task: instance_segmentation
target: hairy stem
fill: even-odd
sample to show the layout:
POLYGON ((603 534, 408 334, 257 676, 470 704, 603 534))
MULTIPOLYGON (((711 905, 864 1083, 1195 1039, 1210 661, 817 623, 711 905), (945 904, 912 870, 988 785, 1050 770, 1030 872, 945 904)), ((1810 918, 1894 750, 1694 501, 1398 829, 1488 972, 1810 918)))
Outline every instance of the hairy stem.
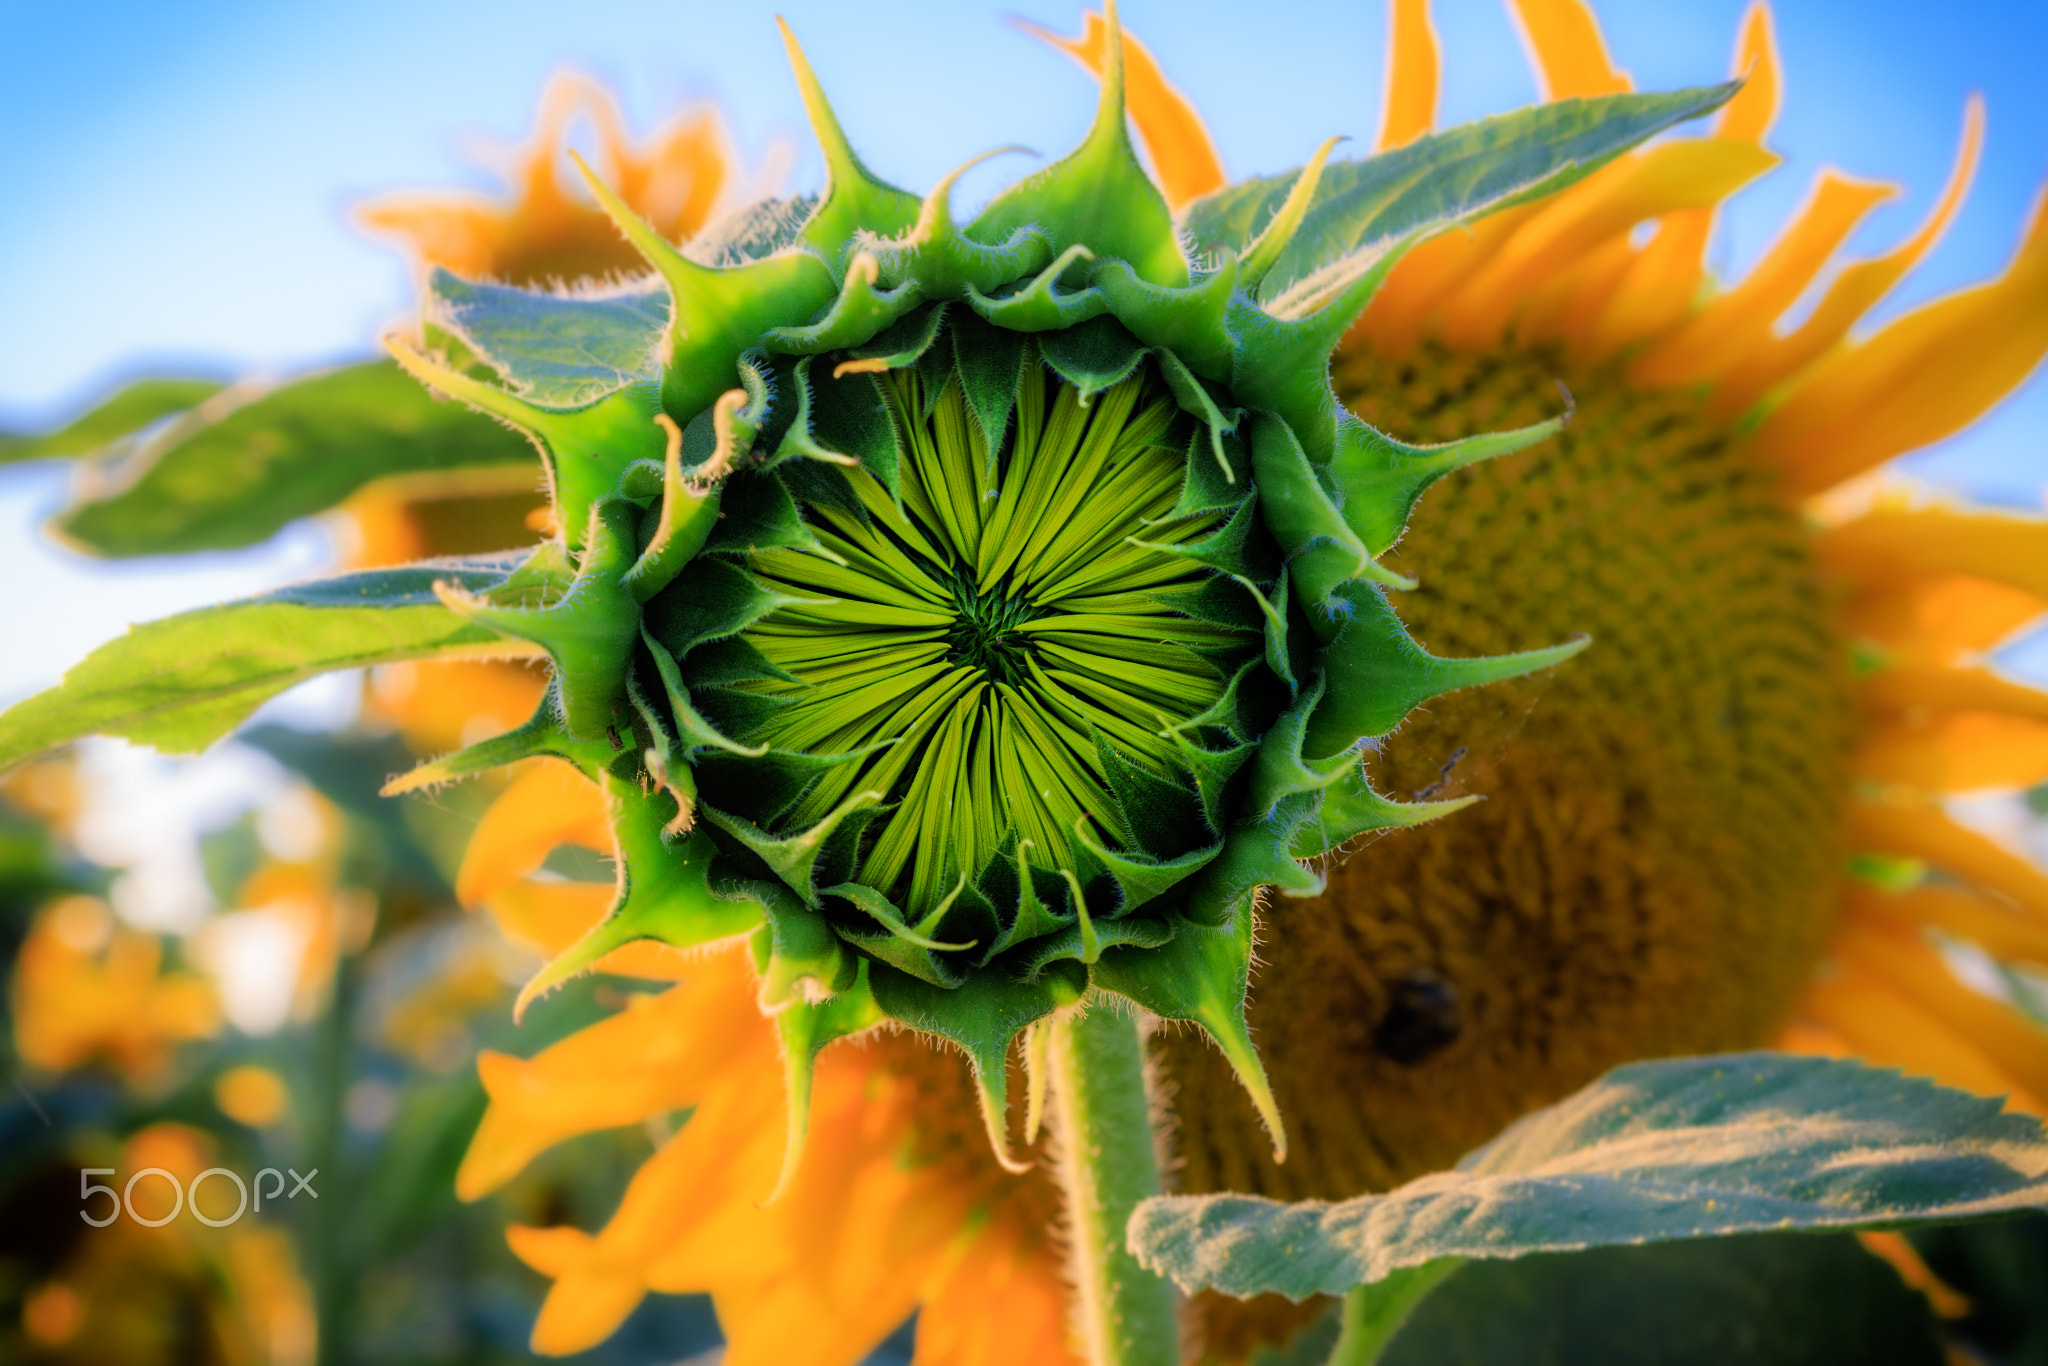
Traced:
POLYGON ((1070 1015, 1053 1024, 1050 1055, 1061 1150, 1061 1175, 1072 1242, 1082 1334, 1090 1366, 1174 1366, 1178 1356, 1178 1331, 1173 1290, 1164 1280, 1143 1269, 1127 1249, 1125 1227, 1137 1203, 1161 1190, 1144 1073, 1143 1046, 1135 1018, 1099 1004, 1084 1012, 1070 1015))

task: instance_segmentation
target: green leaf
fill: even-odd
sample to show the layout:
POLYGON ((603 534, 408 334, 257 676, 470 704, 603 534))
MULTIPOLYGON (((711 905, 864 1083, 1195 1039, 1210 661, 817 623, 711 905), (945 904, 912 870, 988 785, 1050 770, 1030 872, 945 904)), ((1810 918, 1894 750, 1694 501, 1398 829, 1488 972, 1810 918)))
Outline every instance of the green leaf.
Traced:
POLYGON ((1559 1104, 1527 1116, 1449 1171, 1428 1176, 1383 1195, 1289 1205, 1248 1196, 1167 1197, 1142 1205, 1130 1225, 1130 1241, 1147 1265, 1189 1290, 1205 1287, 1240 1296, 1276 1291, 1298 1300, 1313 1294, 1338 1294, 1444 1257, 1491 1258, 1763 1231, 1877 1229, 1990 1217, 2048 1205, 2048 1138, 2038 1121, 1981 1098, 1848 1061, 1758 1053, 1629 1064, 1559 1104))
POLYGON ((1468 1263, 1419 1304, 1379 1359, 1386 1366, 1430 1366, 1447 1361, 1479 1366, 1592 1363, 1610 1366, 1802 1366, 1806 1363, 1854 1362, 1864 1366, 1936 1366, 1944 1360, 1941 1333, 1924 1297, 1904 1284, 1892 1267, 1865 1251, 1852 1235, 1748 1235, 1526 1258, 1515 1261, 1468 1263))
POLYGON ((108 471, 101 488, 61 512, 54 525, 69 541, 92 553, 116 557, 244 547, 259 543, 299 518, 330 509, 373 479, 391 475, 492 466, 534 467, 537 454, 524 438, 463 405, 438 401, 390 361, 374 361, 315 375, 232 404, 209 404, 170 425, 108 471))
POLYGON ((89 455, 159 420, 188 410, 218 392, 224 386, 212 380, 155 378, 136 381, 124 386, 64 427, 42 435, 0 434, 0 464, 43 458, 89 455))
POLYGON ((488 628, 465 621, 440 603, 432 588, 440 580, 478 594, 504 593, 520 559, 508 555, 427 563, 321 580, 132 627, 127 634, 97 649, 52 688, 0 713, 0 770, 93 733, 125 737, 171 753, 195 753, 220 738, 269 698, 320 673, 416 658, 454 654, 502 656, 514 652, 488 628))
POLYGON ((634 381, 650 379, 657 373, 655 353, 669 316, 668 291, 643 285, 597 296, 565 296, 490 284, 473 284, 437 267, 428 280, 424 314, 429 323, 459 336, 478 356, 500 372, 512 392, 543 408, 583 408, 634 381))
MULTIPOLYGON (((1301 316, 1399 248, 1444 229, 1559 190, 1664 129, 1710 111, 1732 97, 1740 83, 1671 92, 1557 101, 1451 129, 1372 158, 1328 164, 1318 181, 1304 220, 1261 284, 1259 299, 1281 316, 1301 316)), ((1197 255, 1244 250, 1285 200, 1301 173, 1291 171, 1237 183, 1191 204, 1179 223, 1197 255)))

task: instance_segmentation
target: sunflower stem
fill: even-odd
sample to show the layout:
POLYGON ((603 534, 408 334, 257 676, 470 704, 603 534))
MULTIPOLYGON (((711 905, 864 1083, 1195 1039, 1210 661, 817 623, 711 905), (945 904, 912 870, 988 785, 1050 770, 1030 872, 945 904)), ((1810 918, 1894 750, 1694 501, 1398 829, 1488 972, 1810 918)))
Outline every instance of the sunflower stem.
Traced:
POLYGON ((1145 1075, 1143 1045, 1134 1016, 1099 1001, 1053 1023, 1050 1056, 1065 1199, 1083 1340, 1090 1366, 1174 1366, 1178 1359, 1178 1331, 1174 1293, 1166 1281, 1142 1268, 1127 1247, 1125 1227, 1138 1202, 1161 1191, 1145 1075))

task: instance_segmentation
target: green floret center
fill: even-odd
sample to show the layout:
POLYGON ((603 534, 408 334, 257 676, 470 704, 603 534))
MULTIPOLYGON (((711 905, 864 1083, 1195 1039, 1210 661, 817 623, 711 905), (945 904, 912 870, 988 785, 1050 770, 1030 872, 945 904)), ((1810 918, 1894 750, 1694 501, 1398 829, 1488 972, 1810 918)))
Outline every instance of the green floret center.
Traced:
POLYGON ((792 600, 748 629, 746 639, 790 678, 753 680, 748 690, 783 703, 754 724, 747 741, 818 754, 872 753, 825 770, 788 815, 789 829, 820 820, 853 794, 877 791, 890 806, 867 827, 855 876, 919 916, 984 869, 1012 835, 1033 866, 1074 869, 1078 836, 1120 850, 1133 844, 1106 770, 1118 760, 1172 782, 1183 773, 1171 730, 1208 710, 1251 645, 1244 630, 1198 620, 1173 606, 1174 596, 1201 589, 1211 572, 1166 549, 1213 530, 1217 516, 1174 517, 1188 462, 1178 407, 1148 365, 1091 398, 1032 364, 1019 385, 1015 416, 993 457, 952 372, 907 368, 887 374, 881 387, 903 442, 899 504, 871 473, 854 469, 846 480, 854 499, 813 499, 806 509, 822 553, 778 548, 750 555, 753 573, 792 600))
POLYGON ((1032 648, 1030 633, 1018 628, 1044 613, 1026 598, 1011 596, 1001 588, 978 594, 973 581, 956 573, 952 581, 958 619, 947 633, 948 663, 981 670, 990 681, 1000 686, 1019 686, 1028 683, 1032 648))

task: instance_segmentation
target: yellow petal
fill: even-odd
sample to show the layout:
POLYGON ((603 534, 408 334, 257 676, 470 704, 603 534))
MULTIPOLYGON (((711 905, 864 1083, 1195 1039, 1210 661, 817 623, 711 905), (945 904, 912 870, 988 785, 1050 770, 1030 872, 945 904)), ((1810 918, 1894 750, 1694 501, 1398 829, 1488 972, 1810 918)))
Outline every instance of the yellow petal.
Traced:
MULTIPOLYGON (((1167 80, 1149 50, 1126 29, 1122 35, 1126 110, 1153 164, 1153 174, 1170 206, 1177 209, 1192 200, 1223 187, 1228 182, 1206 126, 1190 101, 1167 80)), ((1066 53, 1099 78, 1107 53, 1107 30, 1101 13, 1086 12, 1081 36, 1068 38, 1026 21, 1016 20, 1021 28, 1066 53)))
POLYGON ((612 1335, 646 1294, 630 1266, 609 1264, 590 1235, 571 1228, 536 1228, 513 1226, 507 1229, 508 1242, 517 1257, 556 1281, 545 1298, 530 1338, 531 1350, 543 1355, 567 1355, 587 1350, 612 1335))
POLYGON ((2048 876, 2028 859, 1953 821, 1936 806, 1872 801, 1853 802, 1849 820, 1850 846, 1857 851, 1888 854, 1921 860, 2003 896, 2034 913, 2048 916, 2048 876))
POLYGON ((1659 222, 1656 234, 1635 256, 1632 265, 1607 297, 1596 321, 1588 327, 1591 355, 1604 356, 1626 345, 1661 334, 1678 324, 1695 304, 1704 276, 1703 264, 1706 245, 1715 221, 1714 209, 1687 209, 1665 215, 1659 222))
POLYGON ((1586 0, 1511 0, 1510 9, 1536 73, 1544 100, 1619 94, 1633 89, 1628 76, 1613 66, 1596 18, 1586 0))
POLYGON ((557 845, 576 844, 604 854, 614 851, 602 795, 596 787, 571 765, 552 758, 529 761, 519 776, 484 815, 468 845, 455 887, 460 903, 471 908, 540 867, 557 845))
POLYGON ((1751 446, 1757 458, 1782 470, 1787 491, 1796 497, 1816 492, 1900 454, 1948 436, 1974 420, 2023 381, 2048 350, 2048 201, 2038 202, 2025 239, 2003 277, 1993 282, 1947 296, 1902 317, 1861 344, 1840 346, 1812 367, 1762 423, 1751 446))
POLYGON ((1504 210, 1470 226, 1428 240, 1407 253, 1390 274, 1344 343, 1345 347, 1366 344, 1394 356, 1414 348, 1427 330, 1439 323, 1445 300, 1545 206, 1539 203, 1504 210))
POLYGON ((1739 34, 1733 73, 1746 84, 1721 111, 1715 130, 1719 136, 1762 141, 1775 121, 1782 98, 1782 75, 1770 9, 1764 0, 1754 0, 1745 14, 1739 34))
POLYGON ((927 1294, 918 1321, 912 1366, 1079 1366, 1081 1358, 1072 1348, 1068 1333, 1067 1289, 1057 1258, 999 1223, 977 1239, 927 1294))
POLYGON ((1784 337, 1773 333, 1758 338, 1755 346, 1721 380, 1714 398, 1714 412, 1731 418, 1841 344, 1852 328, 1937 242, 1964 199, 1974 173, 1982 134, 1982 103, 1973 97, 1967 106, 1964 132, 1948 186, 1921 228, 1901 246, 1883 256, 1849 265, 1834 278, 1807 319, 1784 337))
POLYGON ((772 1035, 754 1008, 752 977, 741 954, 729 952, 696 960, 690 981, 658 996, 634 995, 625 1010, 562 1040, 527 1061, 488 1051, 479 1057, 479 1075, 491 1100, 457 1177, 458 1195, 476 1200, 510 1180, 542 1151, 572 1136, 633 1123, 699 1103, 718 1076, 747 1061, 766 1067, 772 1089, 776 1079, 772 1035))
POLYGON ((2008 1005, 1977 992, 1958 981, 1938 954, 1918 937, 1861 921, 1844 925, 1830 945, 1830 955, 1856 970, 1876 974, 1938 1017, 1950 1028, 1970 1039, 1977 1050, 2035 1097, 2048 1096, 2048 1032, 2008 1005))
MULTIPOLYGON (((780 1145, 773 1112, 779 1101, 774 1088, 727 1086, 700 1104, 680 1133, 641 1165, 607 1226, 595 1236, 571 1230, 513 1230, 509 1236, 516 1254, 557 1281, 547 1294, 531 1340, 535 1351, 555 1356, 591 1348, 614 1332, 648 1289, 647 1268, 677 1236, 679 1226, 724 1202, 760 1198, 772 1181, 780 1145), (771 1142, 747 1146, 750 1135, 768 1133, 771 1142), (744 1161, 756 1148, 763 1152, 750 1171, 744 1161), (750 1096, 766 1105, 734 1105, 750 1096)), ((724 1250, 728 1266, 744 1266, 757 1247, 743 1239, 728 1239, 724 1250)), ((773 1075, 772 1057, 762 1073, 773 1075)))
POLYGON ((1400 147, 1431 131, 1435 122, 1441 67, 1440 47, 1427 0, 1391 0, 1389 7, 1389 34, 1382 117, 1375 145, 1380 152, 1400 147))
POLYGON ((366 699, 375 717, 395 725, 415 752, 444 753, 510 730, 532 715, 546 687, 545 673, 533 663, 521 661, 434 660, 405 662, 382 667, 374 672, 366 699))
POLYGON ((1976 945, 1999 959, 2048 967, 2048 917, 2021 910, 1947 886, 1920 886, 1897 895, 1858 885, 1851 889, 1845 908, 1846 920, 1864 919, 1913 930, 1928 927, 1976 945))
MULTIPOLYGON (((1919 508, 1880 508, 1820 532, 1814 544, 1824 571, 1862 587, 1948 574, 1966 574, 2008 586, 2039 598, 2048 598, 2048 520, 2012 513, 1935 506, 1919 508)), ((2048 320, 2048 300, 2044 300, 2044 320, 2048 320)), ((2048 344, 2048 326, 2043 329, 2043 341, 2048 344)))
POLYGON ((2031 593, 1981 579, 1955 574, 1865 585, 1844 602, 1841 615, 1847 635, 1877 643, 1900 663, 1947 665, 1990 648, 2038 618, 2047 604, 2031 593))
POLYGON ((1939 1278, 1929 1267, 1903 1235, 1893 1232, 1865 1232, 1856 1235, 1867 1251, 1890 1264, 1907 1286, 1922 1294, 1939 1317, 1952 1319, 1966 1317, 1971 1311, 1970 1301, 1939 1278))
POLYGON ((1619 235, 1585 252, 1577 261, 1529 290, 1521 301, 1514 323, 1516 340, 1576 342, 1584 338, 1634 262, 1635 253, 1627 237, 1619 235))
POLYGON ((1909 996, 1873 974, 1845 969, 1817 982, 1801 1002, 1798 1011, 1840 1037, 1858 1057, 1874 1065, 1893 1067, 1984 1096, 2005 1096, 2009 1107, 2042 1114, 2041 1102, 1976 1048, 1974 1041, 1909 996))
POLYGON ((553 278, 570 279, 639 268, 639 259, 620 238, 605 214, 565 189, 557 170, 573 123, 582 119, 597 132, 596 159, 605 177, 637 211, 671 240, 692 236, 707 221, 732 178, 734 159, 714 114, 702 111, 684 116, 643 145, 635 147, 626 136, 615 98, 596 82, 574 75, 557 75, 544 91, 534 134, 508 170, 516 198, 505 206, 479 196, 403 195, 359 208, 356 221, 371 231, 398 238, 420 266, 439 265, 464 276, 496 278, 527 285, 553 278))
POLYGON ((1958 668, 1919 663, 1887 665, 1859 682, 1859 697, 1868 706, 1889 711, 1983 712, 2048 721, 2048 691, 2010 680, 1983 668, 1958 668))
POLYGON ((521 881, 491 891, 483 904, 509 939, 551 958, 573 943, 601 919, 615 897, 615 889, 609 884, 521 881))
POLYGON ((1804 204, 1746 278, 1708 303, 1686 325, 1649 347, 1628 371, 1631 379, 1647 385, 1675 385, 1718 379, 1737 367, 1753 347, 1774 345, 1771 327, 1799 298, 1866 214, 1895 192, 1890 186, 1850 178, 1831 169, 1823 169, 1804 204))
POLYGON ((1486 261, 1444 306, 1443 330, 1447 341, 1478 346, 1496 338, 1514 317, 1518 301, 1599 246, 1626 237, 1638 223, 1679 209, 1710 207, 1776 163, 1777 157, 1746 140, 1706 138, 1667 142, 1620 159, 1549 201, 1486 261))
POLYGON ((2030 787, 2048 778, 2048 722, 1974 712, 1927 718, 1896 718, 1870 724, 1859 741, 1855 761, 1856 775, 1870 782, 1903 784, 1934 792, 1957 792, 2004 786, 2030 787))
MULTIPOLYGON (((1606 300, 1597 320, 1586 328, 1589 355, 1601 358, 1627 345, 1669 332, 1693 309, 1705 281, 1704 258, 1717 210, 1702 208, 1668 213, 1659 223, 1657 233, 1637 255, 1635 262, 1606 300)), ((1735 52, 1732 75, 1746 82, 1740 92, 1723 108, 1714 126, 1717 137, 1761 143, 1777 114, 1781 93, 1781 77, 1768 5, 1754 0, 1744 19, 1735 52)))

